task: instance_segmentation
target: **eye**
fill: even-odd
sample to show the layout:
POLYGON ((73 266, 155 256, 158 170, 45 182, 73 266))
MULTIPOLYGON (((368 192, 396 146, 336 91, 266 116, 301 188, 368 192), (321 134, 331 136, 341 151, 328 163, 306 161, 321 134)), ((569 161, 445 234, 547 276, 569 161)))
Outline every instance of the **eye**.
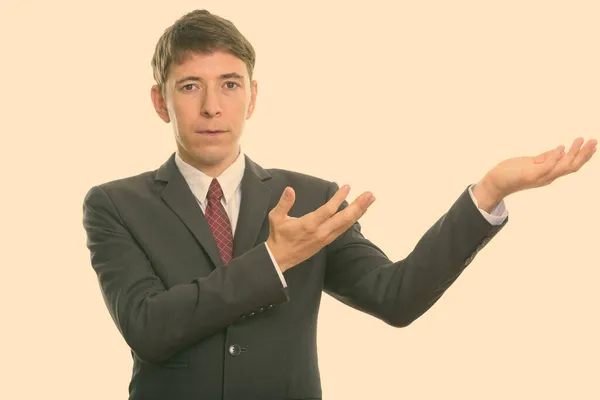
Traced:
POLYGON ((226 85, 228 89, 234 89, 239 86, 238 83, 232 81, 228 81, 227 83, 226 81, 226 85), (231 86, 232 85, 234 86, 231 86))
POLYGON ((184 91, 188 91, 193 89, 194 85, 195 84, 187 84, 182 87, 182 88, 184 91))

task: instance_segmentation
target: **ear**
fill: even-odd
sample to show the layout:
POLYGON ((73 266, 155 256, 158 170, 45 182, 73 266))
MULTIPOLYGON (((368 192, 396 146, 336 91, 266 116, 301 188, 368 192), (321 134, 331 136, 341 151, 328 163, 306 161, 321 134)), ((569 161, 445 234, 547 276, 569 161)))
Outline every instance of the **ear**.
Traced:
POLYGON ((254 111, 256 103, 257 93, 258 89, 256 80, 251 81, 251 91, 249 105, 248 104, 246 119, 249 119, 252 115, 254 111))
POLYGON ((151 89, 151 99, 156 112, 159 116, 164 122, 169 123, 171 118, 169 117, 165 100, 158 85, 154 85, 151 89))

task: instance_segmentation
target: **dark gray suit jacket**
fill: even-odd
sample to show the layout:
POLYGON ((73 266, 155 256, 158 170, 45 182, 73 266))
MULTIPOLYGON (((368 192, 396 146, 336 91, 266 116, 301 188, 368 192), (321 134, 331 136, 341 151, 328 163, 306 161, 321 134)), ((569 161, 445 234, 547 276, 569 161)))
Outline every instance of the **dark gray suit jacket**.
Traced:
POLYGON ((289 215, 298 217, 317 209, 335 193, 338 187, 335 183, 295 172, 278 169, 265 170, 246 156, 246 168, 242 182, 242 200, 238 225, 234 239, 234 259, 226 266, 222 265, 217 246, 202 212, 186 182, 175 165, 173 154, 159 169, 92 187, 84 198, 84 222, 92 264, 109 311, 122 335, 132 350, 133 370, 128 397, 133 400, 300 399, 319 399, 322 395, 316 344, 318 310, 323 291, 346 304, 371 315, 394 327, 405 327, 431 307, 486 244, 505 225, 492 226, 476 208, 466 189, 449 209, 425 234, 405 260, 393 262, 376 246, 362 236, 358 223, 312 257, 284 273, 288 286, 284 290, 264 244, 269 234, 268 212, 277 204, 286 185, 293 187, 296 193, 296 201, 289 215))

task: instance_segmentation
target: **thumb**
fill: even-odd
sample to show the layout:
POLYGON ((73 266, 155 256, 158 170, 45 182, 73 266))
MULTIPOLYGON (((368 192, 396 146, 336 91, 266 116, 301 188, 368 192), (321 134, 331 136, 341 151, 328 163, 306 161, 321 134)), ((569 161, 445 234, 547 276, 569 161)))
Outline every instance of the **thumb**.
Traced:
POLYGON ((294 189, 288 186, 284 190, 280 199, 276 206, 271 210, 271 215, 276 218, 284 218, 290 210, 295 200, 295 194, 294 189))

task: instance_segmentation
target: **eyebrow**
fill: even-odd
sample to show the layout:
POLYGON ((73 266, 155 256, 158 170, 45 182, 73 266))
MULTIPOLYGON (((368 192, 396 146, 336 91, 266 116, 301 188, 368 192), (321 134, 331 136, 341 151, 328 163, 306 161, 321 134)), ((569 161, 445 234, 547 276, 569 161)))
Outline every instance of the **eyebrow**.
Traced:
MULTIPOLYGON (((219 76, 220 79, 238 79, 243 80, 244 78, 243 76, 237 73, 233 72, 229 73, 226 73, 219 76)), ((186 76, 177 80, 176 83, 178 85, 186 81, 203 81, 204 79, 200 77, 196 76, 186 76)))

